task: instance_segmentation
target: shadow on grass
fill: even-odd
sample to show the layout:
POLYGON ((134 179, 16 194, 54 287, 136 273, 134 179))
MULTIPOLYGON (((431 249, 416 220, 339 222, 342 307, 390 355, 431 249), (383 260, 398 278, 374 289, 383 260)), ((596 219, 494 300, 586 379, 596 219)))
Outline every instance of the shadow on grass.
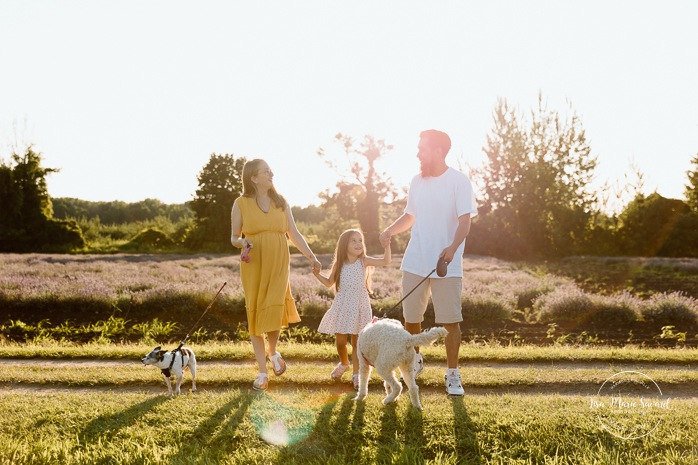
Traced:
POLYGON ((356 406, 356 409, 353 418, 352 418, 350 430, 353 436, 362 436, 365 423, 364 418, 365 406, 365 402, 356 402, 352 400, 351 402, 356 406))
POLYGON ((362 401, 354 403, 352 395, 346 395, 323 406, 318 413, 312 430, 307 437, 294 444, 281 448, 275 459, 276 463, 308 463, 339 464, 386 463, 421 464, 437 459, 438 454, 443 453, 445 457, 454 457, 458 463, 481 464, 482 458, 476 435, 476 427, 468 414, 462 398, 451 398, 453 413, 453 438, 444 438, 443 446, 428 444, 431 433, 425 423, 423 412, 406 403, 402 404, 398 402, 385 405, 362 401), (432 450, 425 454, 425 448, 432 450), (367 413, 366 408, 373 411, 367 413))
POLYGON ((243 421, 246 414, 255 397, 254 393, 241 392, 216 411, 206 420, 189 433, 186 438, 181 441, 182 446, 174 455, 169 458, 169 463, 211 463, 212 458, 209 454, 221 454, 217 459, 222 459, 231 450, 239 445, 236 441, 236 432, 239 426, 243 421))
POLYGON ((423 418, 422 412, 409 404, 402 420, 397 414, 399 403, 393 402, 383 407, 381 418, 380 434, 377 439, 378 451, 376 459, 377 463, 395 463, 422 464, 426 462, 423 452, 423 448, 425 444, 423 418))
POLYGON ((393 402, 384 406, 381 417, 380 433, 377 439, 378 448, 377 457, 377 462, 384 463, 393 463, 392 457, 396 451, 396 448, 400 447, 398 435, 398 420, 396 411, 397 407, 397 403, 393 402))
POLYGON ((362 444, 376 439, 367 437, 366 424, 364 417, 366 406, 365 402, 357 402, 353 400, 355 394, 351 393, 330 402, 322 407, 318 414, 313 428, 308 437, 294 445, 282 449, 276 459, 276 463, 302 463, 343 464, 362 463, 362 444))
POLYGON ((303 463, 356 464, 369 462, 382 463, 407 463, 413 464, 425 463, 422 452, 425 442, 422 412, 409 405, 404 417, 398 415, 399 403, 394 402, 385 406, 381 404, 375 407, 376 411, 370 413, 368 423, 366 419, 366 410, 369 406, 366 401, 353 401, 353 393, 325 405, 318 414, 313 430, 305 440, 281 450, 276 463, 303 463), (370 418, 380 419, 374 424, 370 418), (367 452, 372 455, 366 457, 367 452), (371 451, 375 451, 375 457, 371 451))
POLYGON ((144 401, 134 405, 126 409, 112 414, 100 415, 88 423, 79 435, 81 443, 86 444, 95 443, 99 439, 110 439, 122 429, 135 424, 140 420, 140 418, 160 404, 170 399, 162 395, 144 401))
POLYGON ((293 445, 283 448, 277 458, 277 463, 306 463, 351 463, 355 459, 347 455, 360 452, 346 449, 346 444, 353 444, 353 440, 347 436, 354 434, 347 428, 353 407, 357 404, 352 401, 352 397, 347 395, 340 399, 333 400, 322 407, 317 414, 314 426, 305 439, 293 445))
POLYGON ((477 441, 476 427, 472 420, 468 414, 464 404, 463 397, 449 397, 453 407, 454 421, 454 426, 453 430, 454 434, 456 453, 458 457, 459 463, 472 464, 482 464, 482 454, 477 441))
POLYGON ((409 407, 405 416, 405 445, 420 451, 424 445, 424 432, 422 412, 415 408, 409 407))

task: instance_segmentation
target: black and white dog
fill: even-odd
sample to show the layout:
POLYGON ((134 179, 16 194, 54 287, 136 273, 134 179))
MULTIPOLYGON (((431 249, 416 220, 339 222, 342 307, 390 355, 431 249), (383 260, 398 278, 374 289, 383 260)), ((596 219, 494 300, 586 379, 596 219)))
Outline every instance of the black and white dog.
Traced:
POLYGON ((142 359, 143 364, 148 365, 153 365, 161 369, 162 374, 167 385, 170 397, 181 393, 180 389, 183 379, 184 372, 188 367, 192 376, 192 392, 196 392, 196 359, 192 348, 184 347, 178 350, 170 351, 162 350, 160 346, 155 348, 142 359), (170 379, 171 375, 175 375, 176 383, 174 394, 170 379))

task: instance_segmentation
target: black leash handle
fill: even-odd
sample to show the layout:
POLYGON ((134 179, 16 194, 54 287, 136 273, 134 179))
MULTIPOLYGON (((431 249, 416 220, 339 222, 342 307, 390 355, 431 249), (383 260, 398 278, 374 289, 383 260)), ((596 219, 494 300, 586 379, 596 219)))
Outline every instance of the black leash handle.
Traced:
POLYGON ((412 293, 425 281, 435 272, 436 272, 436 268, 435 268, 426 276, 408 293, 404 296, 389 310, 385 312, 381 318, 386 318, 388 314, 392 312, 394 310, 412 293))

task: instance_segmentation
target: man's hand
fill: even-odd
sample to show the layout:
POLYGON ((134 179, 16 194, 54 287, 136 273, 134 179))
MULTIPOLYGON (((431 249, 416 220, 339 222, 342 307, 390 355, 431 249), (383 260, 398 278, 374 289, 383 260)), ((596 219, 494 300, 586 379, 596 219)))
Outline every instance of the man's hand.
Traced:
POLYGON ((457 246, 455 249, 451 246, 448 247, 444 249, 443 249, 439 256, 439 258, 443 258, 445 260, 447 264, 451 262, 453 259, 456 249, 457 251, 457 246))
POLYGON ((386 248, 390 243, 391 239, 391 235, 388 229, 385 229, 379 236, 379 240, 381 244, 382 248, 386 248))

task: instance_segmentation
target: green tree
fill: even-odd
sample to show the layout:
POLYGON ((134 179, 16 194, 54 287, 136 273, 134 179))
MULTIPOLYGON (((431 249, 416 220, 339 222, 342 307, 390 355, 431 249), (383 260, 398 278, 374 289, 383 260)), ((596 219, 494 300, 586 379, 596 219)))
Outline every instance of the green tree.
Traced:
POLYGON ((327 191, 319 196, 324 200, 323 208, 336 208, 343 219, 357 219, 365 236, 367 249, 371 254, 382 250, 378 239, 380 228, 380 212, 381 206, 389 198, 395 199, 395 189, 385 173, 378 172, 375 165, 377 160, 391 150, 394 146, 386 144, 384 140, 375 139, 372 135, 365 135, 363 140, 357 148, 353 139, 349 136, 338 133, 335 137, 335 141, 341 144, 344 156, 342 161, 328 157, 323 148, 318 148, 318 155, 342 177, 337 184, 338 191, 333 193, 327 191))
POLYGON ((235 199, 241 195, 242 189, 242 169, 246 161, 245 157, 235 159, 233 155, 218 155, 214 153, 197 177, 199 186, 193 200, 188 203, 195 215, 195 229, 188 234, 187 243, 191 248, 215 251, 229 251, 231 230, 230 214, 235 199))
POLYGON ((165 204, 156 199, 147 199, 132 203, 128 203, 121 201, 96 202, 72 198, 52 198, 54 218, 65 219, 69 218, 90 220, 99 219, 100 223, 107 225, 118 225, 153 220, 159 217, 164 217, 174 222, 191 218, 194 214, 187 204, 165 204))
POLYGON ((292 207, 292 213, 294 218, 297 223, 305 223, 316 224, 322 222, 326 217, 326 211, 322 208, 318 206, 312 204, 306 207, 300 207, 296 206, 292 207))
POLYGON ((690 161, 694 169, 687 171, 688 183, 685 187, 685 192, 687 203, 694 212, 698 212, 698 154, 690 161))
MULTIPOLYGON (((687 233, 687 227, 696 222, 687 216, 690 210, 686 203, 677 199, 667 199, 655 192, 646 197, 638 194, 625 208, 619 216, 620 225, 618 233, 621 252, 626 255, 637 256, 665 256, 690 255, 689 249, 682 246, 681 242, 690 241, 690 237, 687 233)), ((695 242, 696 236, 695 232, 692 236, 695 242)))
POLYGON ((478 251, 510 258, 555 257, 579 253, 587 242, 592 223, 595 194, 588 187, 598 160, 592 155, 580 118, 574 113, 565 119, 557 112, 548 110, 539 94, 538 109, 531 112, 530 124, 503 99, 498 102, 493 115, 494 126, 487 138, 485 152, 487 159, 483 168, 474 172, 484 187, 484 205, 469 248, 485 249, 478 251))
POLYGON ((677 257, 698 257, 698 212, 694 211, 690 211, 679 216, 663 246, 660 250, 660 254, 664 256, 677 257))
POLYGON ((85 243, 80 230, 75 222, 53 220, 52 215, 52 206, 46 183, 46 176, 59 170, 41 167, 42 156, 29 145, 22 156, 13 152, 10 164, 1 163, 0 168, 0 251, 11 252, 52 251, 63 251, 83 247, 85 243))

